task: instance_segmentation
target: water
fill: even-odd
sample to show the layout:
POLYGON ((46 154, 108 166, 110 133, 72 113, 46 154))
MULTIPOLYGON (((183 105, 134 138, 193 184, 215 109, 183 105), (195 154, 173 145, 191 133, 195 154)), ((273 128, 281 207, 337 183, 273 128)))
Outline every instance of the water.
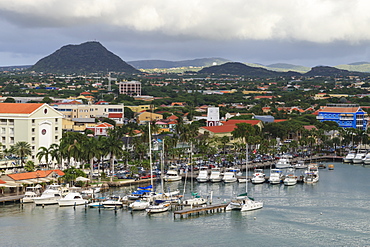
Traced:
MULTIPOLYGON (((370 245, 370 225, 367 220, 370 215, 370 200, 368 180, 370 169, 365 167, 338 163, 331 163, 335 165, 335 171, 320 170, 320 181, 316 184, 300 184, 290 187, 269 184, 253 185, 249 184, 250 194, 257 199, 264 201, 264 209, 250 212, 240 212, 236 211, 174 219, 172 211, 149 216, 144 212, 131 213, 124 209, 116 212, 109 210, 86 209, 82 206, 75 209, 70 207, 62 208, 57 206, 37 207, 33 205, 12 205, 0 206, 0 246, 171 246, 334 246, 361 246, 370 245)), ((232 195, 245 192, 245 184, 198 184, 194 181, 194 187, 204 195, 208 195, 213 190, 215 204, 230 199, 232 195)), ((178 188, 183 190, 183 182, 169 183, 171 190, 178 188)), ((128 188, 120 188, 115 194, 123 193, 128 188)), ((189 193, 191 187, 189 182, 186 189, 189 193)))

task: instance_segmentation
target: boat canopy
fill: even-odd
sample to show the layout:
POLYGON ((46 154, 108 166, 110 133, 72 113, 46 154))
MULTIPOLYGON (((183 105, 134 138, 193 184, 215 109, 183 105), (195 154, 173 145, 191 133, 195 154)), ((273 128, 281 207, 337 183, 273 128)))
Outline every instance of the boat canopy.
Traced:
POLYGON ((138 189, 143 190, 153 189, 152 188, 154 187, 151 185, 144 187, 138 187, 138 189))

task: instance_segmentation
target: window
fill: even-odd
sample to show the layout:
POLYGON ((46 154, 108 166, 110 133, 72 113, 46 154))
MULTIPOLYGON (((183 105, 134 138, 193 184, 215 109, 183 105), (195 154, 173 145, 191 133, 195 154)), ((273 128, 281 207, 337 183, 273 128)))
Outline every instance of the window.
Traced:
POLYGON ((10 144, 14 144, 14 137, 10 137, 10 144))
POLYGON ((12 135, 14 135, 14 128, 10 128, 9 130, 9 134, 12 135))
POLYGON ((1 128, 1 133, 4 134, 6 133, 6 128, 1 128))
POLYGON ((58 131, 58 127, 55 127, 55 131, 58 131))
POLYGON ((32 134, 35 134, 35 128, 32 128, 32 134))
POLYGON ((58 118, 56 118, 55 121, 55 123, 58 123, 58 118))

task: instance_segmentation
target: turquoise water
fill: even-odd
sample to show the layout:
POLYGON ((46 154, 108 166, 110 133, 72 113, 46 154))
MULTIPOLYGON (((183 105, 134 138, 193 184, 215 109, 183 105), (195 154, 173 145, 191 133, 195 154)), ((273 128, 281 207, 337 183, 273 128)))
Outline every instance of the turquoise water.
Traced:
MULTIPOLYGON (((149 216, 142 212, 131 213, 125 209, 116 211, 110 210, 85 209, 83 205, 75 209, 67 207, 61 208, 57 206, 37 207, 33 205, 12 205, 0 206, 0 246, 168 246, 172 245, 179 246, 361 246, 370 245, 370 200, 368 179, 370 174, 370 168, 338 163, 330 163, 335 165, 335 171, 320 170, 320 181, 316 184, 299 184, 289 187, 268 184, 254 185, 249 184, 250 193, 258 200, 263 200, 265 207, 259 211, 243 212, 237 211, 207 215, 194 216, 182 219, 173 217, 173 212, 168 212, 149 216)), ((194 182, 194 187, 204 195, 208 195, 213 190, 213 203, 220 203, 230 199, 232 195, 245 192, 245 184, 198 184, 194 182)), ((170 190, 178 188, 183 190, 183 182, 169 183, 170 190)), ((115 194, 122 194, 130 188, 120 188, 115 194)), ((191 186, 189 182, 186 187, 189 192, 191 186)))

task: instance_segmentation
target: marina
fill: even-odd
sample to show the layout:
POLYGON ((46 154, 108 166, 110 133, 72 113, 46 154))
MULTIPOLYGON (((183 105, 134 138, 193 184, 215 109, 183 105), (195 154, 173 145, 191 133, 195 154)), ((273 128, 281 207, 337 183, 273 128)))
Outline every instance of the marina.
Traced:
MULTIPOLYGON (((369 234, 370 230, 367 221, 370 210, 370 199, 367 182, 370 171, 367 166, 330 162, 335 165, 335 170, 320 169, 320 182, 310 184, 300 183, 292 186, 248 183, 249 191, 254 198, 265 203, 261 210, 244 212, 236 211, 224 212, 223 208, 236 195, 245 192, 245 183, 193 183, 194 190, 208 196, 213 193, 212 204, 204 208, 196 207, 148 215, 146 211, 131 211, 126 208, 90 208, 83 205, 74 207, 60 207, 56 204, 37 208, 33 203, 21 204, 7 204, 0 207, 1 246, 63 246, 67 237, 72 246, 100 246, 108 244, 119 246, 161 246, 166 245, 189 246, 201 245, 206 246, 234 246, 249 242, 251 246, 285 246, 289 245, 300 246, 366 246, 370 241, 369 234), (144 231, 148 237, 137 239, 144 231), (219 212, 212 212, 212 207, 218 207, 219 212)), ((124 187, 114 187, 100 195, 104 196, 126 194, 134 188, 124 187)), ((183 181, 164 183, 172 191, 183 190, 183 181)), ((190 192, 190 182, 185 189, 190 192)))

